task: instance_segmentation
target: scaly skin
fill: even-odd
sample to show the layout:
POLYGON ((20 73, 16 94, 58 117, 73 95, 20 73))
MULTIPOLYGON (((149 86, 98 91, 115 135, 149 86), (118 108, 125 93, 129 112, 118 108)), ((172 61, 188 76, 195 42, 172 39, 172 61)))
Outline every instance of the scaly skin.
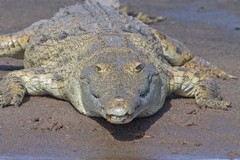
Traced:
POLYGON ((9 35, 1 36, 0 39, 0 55, 1 57, 6 56, 15 58, 20 59, 24 58, 23 57, 23 54, 21 54, 23 50, 26 46, 27 43, 29 39, 29 36, 27 34, 21 33, 19 34, 9 35))
POLYGON ((24 65, 25 69, 11 72, 5 76, 1 82, 0 104, 3 107, 11 105, 19 106, 25 94, 34 95, 40 95, 49 94, 58 98, 69 101, 78 111, 88 116, 100 116, 106 118, 109 122, 118 124, 127 123, 136 117, 140 117, 149 116, 155 113, 163 106, 166 96, 172 92, 179 95, 187 97, 195 97, 198 105, 212 108, 225 109, 230 106, 230 102, 222 101, 216 83, 212 77, 228 78, 233 79, 234 77, 213 66, 208 62, 192 54, 192 52, 179 42, 167 36, 144 24, 138 20, 125 14, 120 14, 118 9, 119 5, 117 0, 99 0, 96 1, 90 0, 81 4, 62 9, 50 20, 42 20, 19 32, 9 35, 4 35, 0 37, 0 56, 18 57, 20 53, 24 53, 24 65))

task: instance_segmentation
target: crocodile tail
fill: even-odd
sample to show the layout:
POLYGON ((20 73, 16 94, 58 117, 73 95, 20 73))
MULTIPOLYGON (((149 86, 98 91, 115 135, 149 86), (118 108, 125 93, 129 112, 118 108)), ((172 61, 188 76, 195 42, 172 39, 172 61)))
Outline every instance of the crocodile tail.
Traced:
POLYGON ((102 5, 102 6, 106 6, 113 7, 117 9, 119 9, 120 5, 120 4, 119 0, 85 0, 85 3, 98 3, 102 5))
POLYGON ((29 35, 23 32, 17 32, 17 33, 2 35, 0 37, 0 57, 10 57, 18 59, 22 59, 23 57, 26 46, 29 40, 29 35))

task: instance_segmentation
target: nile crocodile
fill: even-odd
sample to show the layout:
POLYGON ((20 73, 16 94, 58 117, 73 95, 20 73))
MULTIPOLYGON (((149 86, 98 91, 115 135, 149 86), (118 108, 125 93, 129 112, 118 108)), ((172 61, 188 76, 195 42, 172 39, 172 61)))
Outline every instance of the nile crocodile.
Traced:
POLYGON ((88 116, 98 116, 103 117, 112 123, 120 124, 129 122, 136 117, 142 117, 149 116, 155 113, 163 106, 165 99, 168 94, 172 93, 186 97, 195 97, 196 103, 200 106, 208 107, 218 109, 227 109, 232 103, 222 100, 216 83, 214 79, 217 77, 224 79, 233 79, 235 77, 215 67, 205 60, 195 55, 187 48, 183 44, 147 25, 135 18, 120 12, 118 0, 88 0, 81 3, 61 9, 53 18, 36 22, 29 27, 19 32, 0 36, 0 57, 4 56, 16 58, 20 58, 24 56, 24 69, 11 72, 2 78, 0 85, 0 103, 1 107, 12 106, 19 106, 22 102, 24 95, 50 95, 68 101, 81 113, 88 116))

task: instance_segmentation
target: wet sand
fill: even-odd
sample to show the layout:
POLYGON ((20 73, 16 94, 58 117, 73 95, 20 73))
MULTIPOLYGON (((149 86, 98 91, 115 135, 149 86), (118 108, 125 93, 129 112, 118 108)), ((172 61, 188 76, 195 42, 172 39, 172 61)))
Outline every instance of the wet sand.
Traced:
MULTIPOLYGON (((0 110, 0 159, 97 159, 101 160, 122 159, 159 159, 189 159, 240 158, 240 80, 224 81, 218 79, 223 98, 232 102, 232 107, 228 111, 199 108, 196 104, 194 99, 169 96, 164 106, 157 114, 148 118, 136 119, 131 123, 123 125, 113 125, 100 118, 90 118, 80 114, 67 102, 48 97, 26 97, 20 108, 9 107, 0 110)), ((208 60, 213 64, 240 78, 240 2, 236 0, 217 0, 213 1, 203 0, 199 1, 185 0, 174 1, 162 0, 141 1, 137 0, 124 0, 123 4, 129 6, 132 11, 143 11, 151 15, 167 16, 167 20, 151 26, 179 40, 185 44, 196 54, 208 60)), ((61 7, 73 4, 78 0, 23 0, 19 1, 13 0, 0 0, 0 34, 18 31, 38 20, 49 18, 61 7)), ((2 77, 10 71, 22 68, 22 61, 8 58, 0 58, 0 76, 2 77)))

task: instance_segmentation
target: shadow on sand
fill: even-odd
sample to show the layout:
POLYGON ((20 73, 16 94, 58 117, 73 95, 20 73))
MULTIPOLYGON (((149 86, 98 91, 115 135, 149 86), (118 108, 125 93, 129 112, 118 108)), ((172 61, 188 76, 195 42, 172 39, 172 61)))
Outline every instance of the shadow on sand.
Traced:
POLYGON ((143 138, 145 135, 145 133, 151 126, 153 124, 160 118, 161 118, 163 114, 167 112, 171 107, 170 100, 172 99, 168 97, 165 102, 164 106, 156 113, 152 116, 144 118, 137 118, 132 121, 132 122, 125 124, 121 124, 119 125, 113 124, 106 122, 106 120, 102 118, 91 118, 93 119, 109 131, 116 140, 123 141, 132 141, 134 140, 143 138))
POLYGON ((0 70, 5 71, 11 71, 24 69, 24 67, 22 66, 14 66, 4 65, 0 65, 0 70))

